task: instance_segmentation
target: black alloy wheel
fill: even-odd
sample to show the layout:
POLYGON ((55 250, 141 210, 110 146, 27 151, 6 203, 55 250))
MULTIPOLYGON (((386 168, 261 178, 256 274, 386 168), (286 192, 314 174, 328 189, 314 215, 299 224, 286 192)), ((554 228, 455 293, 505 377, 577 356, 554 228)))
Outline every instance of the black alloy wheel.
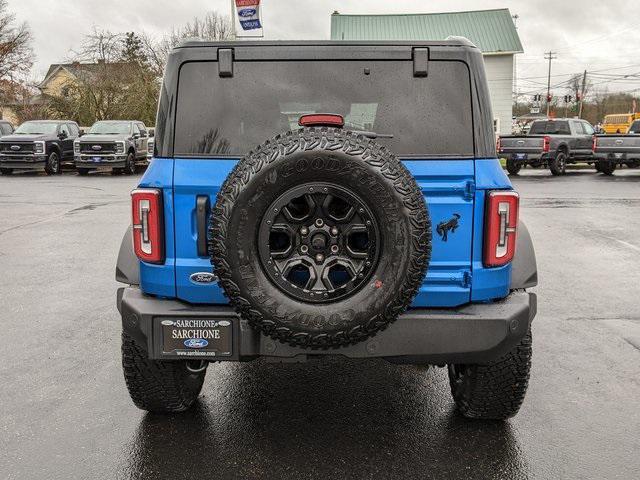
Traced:
POLYGON ((326 183, 308 183, 291 189, 277 199, 267 210, 259 228, 259 252, 263 267, 271 281, 282 291, 293 298, 312 303, 332 301, 352 295, 367 283, 378 262, 381 240, 377 221, 368 205, 360 197, 340 186, 326 183))

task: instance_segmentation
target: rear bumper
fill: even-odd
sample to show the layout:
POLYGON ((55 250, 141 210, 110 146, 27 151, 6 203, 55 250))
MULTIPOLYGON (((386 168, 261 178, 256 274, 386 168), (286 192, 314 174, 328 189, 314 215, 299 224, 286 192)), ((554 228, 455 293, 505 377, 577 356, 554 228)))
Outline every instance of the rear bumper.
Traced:
POLYGON ((595 152, 594 156, 596 160, 603 160, 614 161, 617 163, 624 163, 629 162, 636 161, 640 160, 640 153, 614 152, 595 152))
POLYGON ((515 162, 524 163, 528 163, 534 161, 546 160, 550 157, 549 153, 544 152, 503 152, 498 155, 505 158, 509 158, 515 162), (518 158, 518 155, 525 155, 525 158, 518 158))
POLYGON ((220 359, 234 361, 249 360, 259 357, 269 357, 273 359, 305 361, 308 355, 341 355, 352 358, 384 358, 394 361, 413 363, 444 364, 453 363, 485 363, 500 357, 515 346, 527 332, 537 310, 537 299, 535 293, 523 292, 514 292, 504 299, 493 303, 483 304, 471 304, 455 309, 411 309, 389 327, 372 338, 355 345, 329 350, 312 350, 289 346, 273 340, 254 330, 228 306, 202 306, 148 296, 135 287, 127 287, 118 289, 117 303, 122 319, 123 329, 141 345, 146 347, 151 359, 172 359, 161 355, 160 322, 165 318, 203 318, 220 320, 224 319, 233 321, 233 356, 220 359))

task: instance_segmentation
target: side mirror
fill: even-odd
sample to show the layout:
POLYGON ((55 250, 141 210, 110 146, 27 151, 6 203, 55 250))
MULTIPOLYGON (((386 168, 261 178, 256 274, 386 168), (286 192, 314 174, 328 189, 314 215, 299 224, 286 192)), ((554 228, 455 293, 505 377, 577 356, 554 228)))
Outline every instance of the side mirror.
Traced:
POLYGON ((150 130, 149 133, 149 138, 153 138, 155 133, 154 130, 150 130))
POLYGON ((135 138, 136 140, 141 138, 140 134, 136 133, 134 133, 133 136, 134 140, 135 138))
POLYGON ((79 132, 78 136, 81 137, 85 135, 85 131, 84 129, 80 129, 79 132))
POLYGON ((68 135, 64 132, 60 132, 58 135, 58 137, 61 141, 62 140, 66 139, 68 135))

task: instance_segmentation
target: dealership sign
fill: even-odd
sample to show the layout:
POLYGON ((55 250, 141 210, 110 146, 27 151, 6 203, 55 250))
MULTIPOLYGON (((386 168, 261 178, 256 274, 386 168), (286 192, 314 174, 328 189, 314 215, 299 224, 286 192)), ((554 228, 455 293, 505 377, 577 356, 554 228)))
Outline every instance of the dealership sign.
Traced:
POLYGON ((260 16, 260 0, 235 0, 238 18, 243 30, 253 30, 262 28, 260 16))

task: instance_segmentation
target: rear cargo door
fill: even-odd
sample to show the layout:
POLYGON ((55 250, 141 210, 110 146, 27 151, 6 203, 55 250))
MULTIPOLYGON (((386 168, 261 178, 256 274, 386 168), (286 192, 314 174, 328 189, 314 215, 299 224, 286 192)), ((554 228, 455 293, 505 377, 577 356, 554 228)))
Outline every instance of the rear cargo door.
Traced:
POLYGON ((428 72, 415 63, 411 47, 396 47, 391 58, 380 58, 381 49, 362 46, 362 56, 355 60, 337 47, 322 47, 315 53, 311 47, 289 52, 287 58, 278 57, 279 49, 269 60, 262 60, 257 47, 234 47, 234 56, 223 56, 229 62, 191 61, 181 67, 177 97, 174 150, 175 168, 176 285, 179 299, 196 303, 227 303, 218 286, 199 282, 198 272, 212 272, 211 263, 205 251, 197 249, 203 227, 198 208, 206 198, 214 206, 216 193, 239 158, 278 133, 297 128, 300 115, 314 113, 336 113, 344 116, 346 129, 387 134, 377 140, 401 158, 419 183, 428 204, 433 224, 433 254, 430 268, 414 306, 456 306, 470 301, 474 187, 474 144, 470 76, 468 66, 462 61, 429 61, 428 72))

